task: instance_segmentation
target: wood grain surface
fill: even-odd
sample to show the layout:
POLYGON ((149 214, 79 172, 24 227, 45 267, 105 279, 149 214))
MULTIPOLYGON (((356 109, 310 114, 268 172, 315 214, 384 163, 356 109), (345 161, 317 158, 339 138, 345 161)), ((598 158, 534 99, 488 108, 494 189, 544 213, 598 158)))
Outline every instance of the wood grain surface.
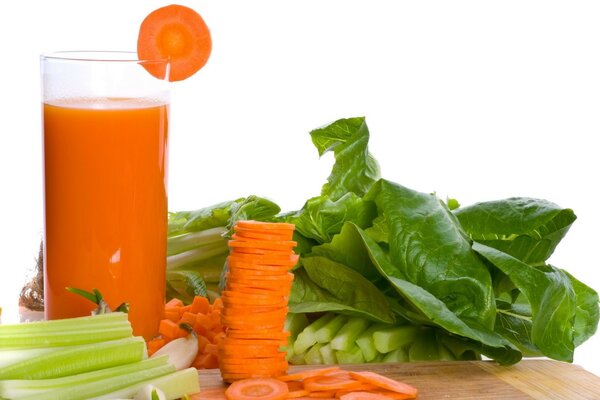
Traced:
MULTIPOLYGON (((369 370, 410 384, 418 388, 419 392, 418 400, 437 399, 500 399, 504 400, 523 399, 600 400, 600 378, 575 365, 548 360, 525 360, 513 366, 505 367, 489 361, 432 362, 384 364, 364 364, 344 365, 343 368, 350 370, 369 370)), ((219 370, 204 370, 199 373, 200 384, 202 389, 223 385, 219 370)), ((315 367, 313 366, 292 366, 290 372, 315 367)), ((202 399, 201 393, 193 399, 202 399)))

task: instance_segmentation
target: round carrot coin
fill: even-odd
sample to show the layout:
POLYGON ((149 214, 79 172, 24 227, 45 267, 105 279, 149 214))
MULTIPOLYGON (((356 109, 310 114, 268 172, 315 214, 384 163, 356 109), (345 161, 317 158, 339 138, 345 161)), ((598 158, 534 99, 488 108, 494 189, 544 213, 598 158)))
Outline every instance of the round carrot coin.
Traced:
POLYGON ((267 400, 282 400, 286 398, 289 391, 286 384, 276 379, 270 378, 266 378, 264 379, 254 379, 240 380, 233 383, 229 386, 225 392, 227 399, 234 400, 254 400, 258 399, 267 400))
POLYGON ((138 57, 142 60, 148 60, 169 59, 169 71, 165 71, 164 65, 149 63, 141 63, 150 73, 160 79, 167 78, 171 81, 178 81, 188 78, 205 65, 211 53, 212 47, 212 41, 209 29, 201 16, 195 11, 190 8, 176 4, 172 4, 158 9, 150 13, 143 21, 139 30, 137 45, 138 57), (168 77, 164 76, 168 72, 168 77))

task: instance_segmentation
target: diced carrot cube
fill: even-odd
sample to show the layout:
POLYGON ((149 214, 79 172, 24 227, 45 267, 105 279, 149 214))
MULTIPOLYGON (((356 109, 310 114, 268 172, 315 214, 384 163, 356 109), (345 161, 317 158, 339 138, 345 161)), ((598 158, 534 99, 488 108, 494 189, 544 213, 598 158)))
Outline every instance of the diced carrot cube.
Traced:
POLYGON ((196 314, 192 313, 193 312, 185 311, 181 316, 181 317, 178 322, 181 324, 183 323, 193 327, 196 321, 196 314))
POLYGON ((155 338, 150 340, 146 343, 147 347, 148 355, 149 357, 166 344, 166 342, 164 338, 155 338))
POLYGON ((195 296, 191 305, 192 312, 196 314, 207 314, 209 310, 209 306, 210 304, 208 298, 201 296, 195 296))
POLYGON ((210 343, 210 341, 204 336, 200 335, 199 334, 197 338, 198 342, 198 353, 204 353, 206 345, 210 343))
POLYGON ((198 369, 207 369, 218 368, 218 357, 213 354, 208 353, 204 353, 198 355, 195 359, 192 365, 193 366, 198 369))
POLYGON ((213 310, 218 309, 223 309, 224 306, 223 303, 222 299, 219 297, 217 297, 214 301, 212 305, 212 308, 213 310))
POLYGON ((181 299, 173 298, 165 304, 165 308, 176 308, 183 307, 184 305, 183 301, 179 300, 181 299))
POLYGON ((209 315, 203 314, 197 314, 195 324, 198 324, 203 327, 207 331, 212 329, 213 324, 213 320, 211 319, 209 315))
POLYGON ((218 347, 216 344, 212 343, 208 343, 205 347, 204 352, 210 354, 218 355, 218 347))
POLYGON ((160 320, 159 329, 159 334, 164 337, 168 340, 186 336, 187 332, 184 329, 180 328, 178 323, 172 321, 167 319, 160 320))
POLYGON ((180 318, 178 309, 174 308, 166 308, 164 312, 164 318, 170 320, 174 322, 177 322, 179 319, 180 318))
POLYGON ((211 342, 218 345, 222 340, 226 338, 226 336, 225 332, 221 331, 219 331, 214 335, 211 342))

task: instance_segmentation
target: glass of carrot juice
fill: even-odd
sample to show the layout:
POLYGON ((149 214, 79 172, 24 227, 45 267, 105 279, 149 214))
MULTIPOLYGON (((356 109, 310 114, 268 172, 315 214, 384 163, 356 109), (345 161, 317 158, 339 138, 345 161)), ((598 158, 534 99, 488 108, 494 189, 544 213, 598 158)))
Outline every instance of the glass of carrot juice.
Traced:
POLYGON ((41 56, 43 123, 44 189, 44 287, 46 320, 88 315, 96 306, 91 302, 65 289, 71 287, 88 291, 99 290, 110 307, 114 308, 125 302, 130 306, 129 317, 135 334, 150 338, 156 334, 164 305, 167 213, 167 169, 169 106, 169 86, 167 80, 156 79, 145 68, 168 69, 168 60, 138 60, 134 52, 59 52, 41 56))

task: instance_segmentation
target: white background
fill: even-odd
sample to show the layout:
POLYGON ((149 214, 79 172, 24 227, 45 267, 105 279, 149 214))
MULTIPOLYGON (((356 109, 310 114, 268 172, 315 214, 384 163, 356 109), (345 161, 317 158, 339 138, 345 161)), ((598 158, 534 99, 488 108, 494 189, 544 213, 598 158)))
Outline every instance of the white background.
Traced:
MULTIPOLYGON (((371 151, 380 162, 383 176, 413 189, 456 198, 463 204, 514 196, 541 197, 573 209, 579 217, 550 262, 566 269, 595 289, 600 290, 598 175, 600 168, 596 138, 600 128, 600 3, 593 1, 330 1, 244 1, 181 1, 199 11, 212 29, 214 51, 208 65, 194 77, 173 85, 169 191, 170 210, 194 209, 252 193, 271 198, 287 211, 300 208, 307 198, 317 195, 331 168, 332 157, 319 159, 307 133, 312 129, 342 117, 366 116, 371 133, 371 151)), ((169 3, 161 1, 0 1, 0 185, 0 304, 5 310, 4 321, 10 321, 19 289, 33 266, 42 232, 43 208, 38 54, 56 50, 134 50, 140 21, 152 10, 169 3)), ((600 337, 595 337, 577 349, 575 362, 600 375, 600 337)))

